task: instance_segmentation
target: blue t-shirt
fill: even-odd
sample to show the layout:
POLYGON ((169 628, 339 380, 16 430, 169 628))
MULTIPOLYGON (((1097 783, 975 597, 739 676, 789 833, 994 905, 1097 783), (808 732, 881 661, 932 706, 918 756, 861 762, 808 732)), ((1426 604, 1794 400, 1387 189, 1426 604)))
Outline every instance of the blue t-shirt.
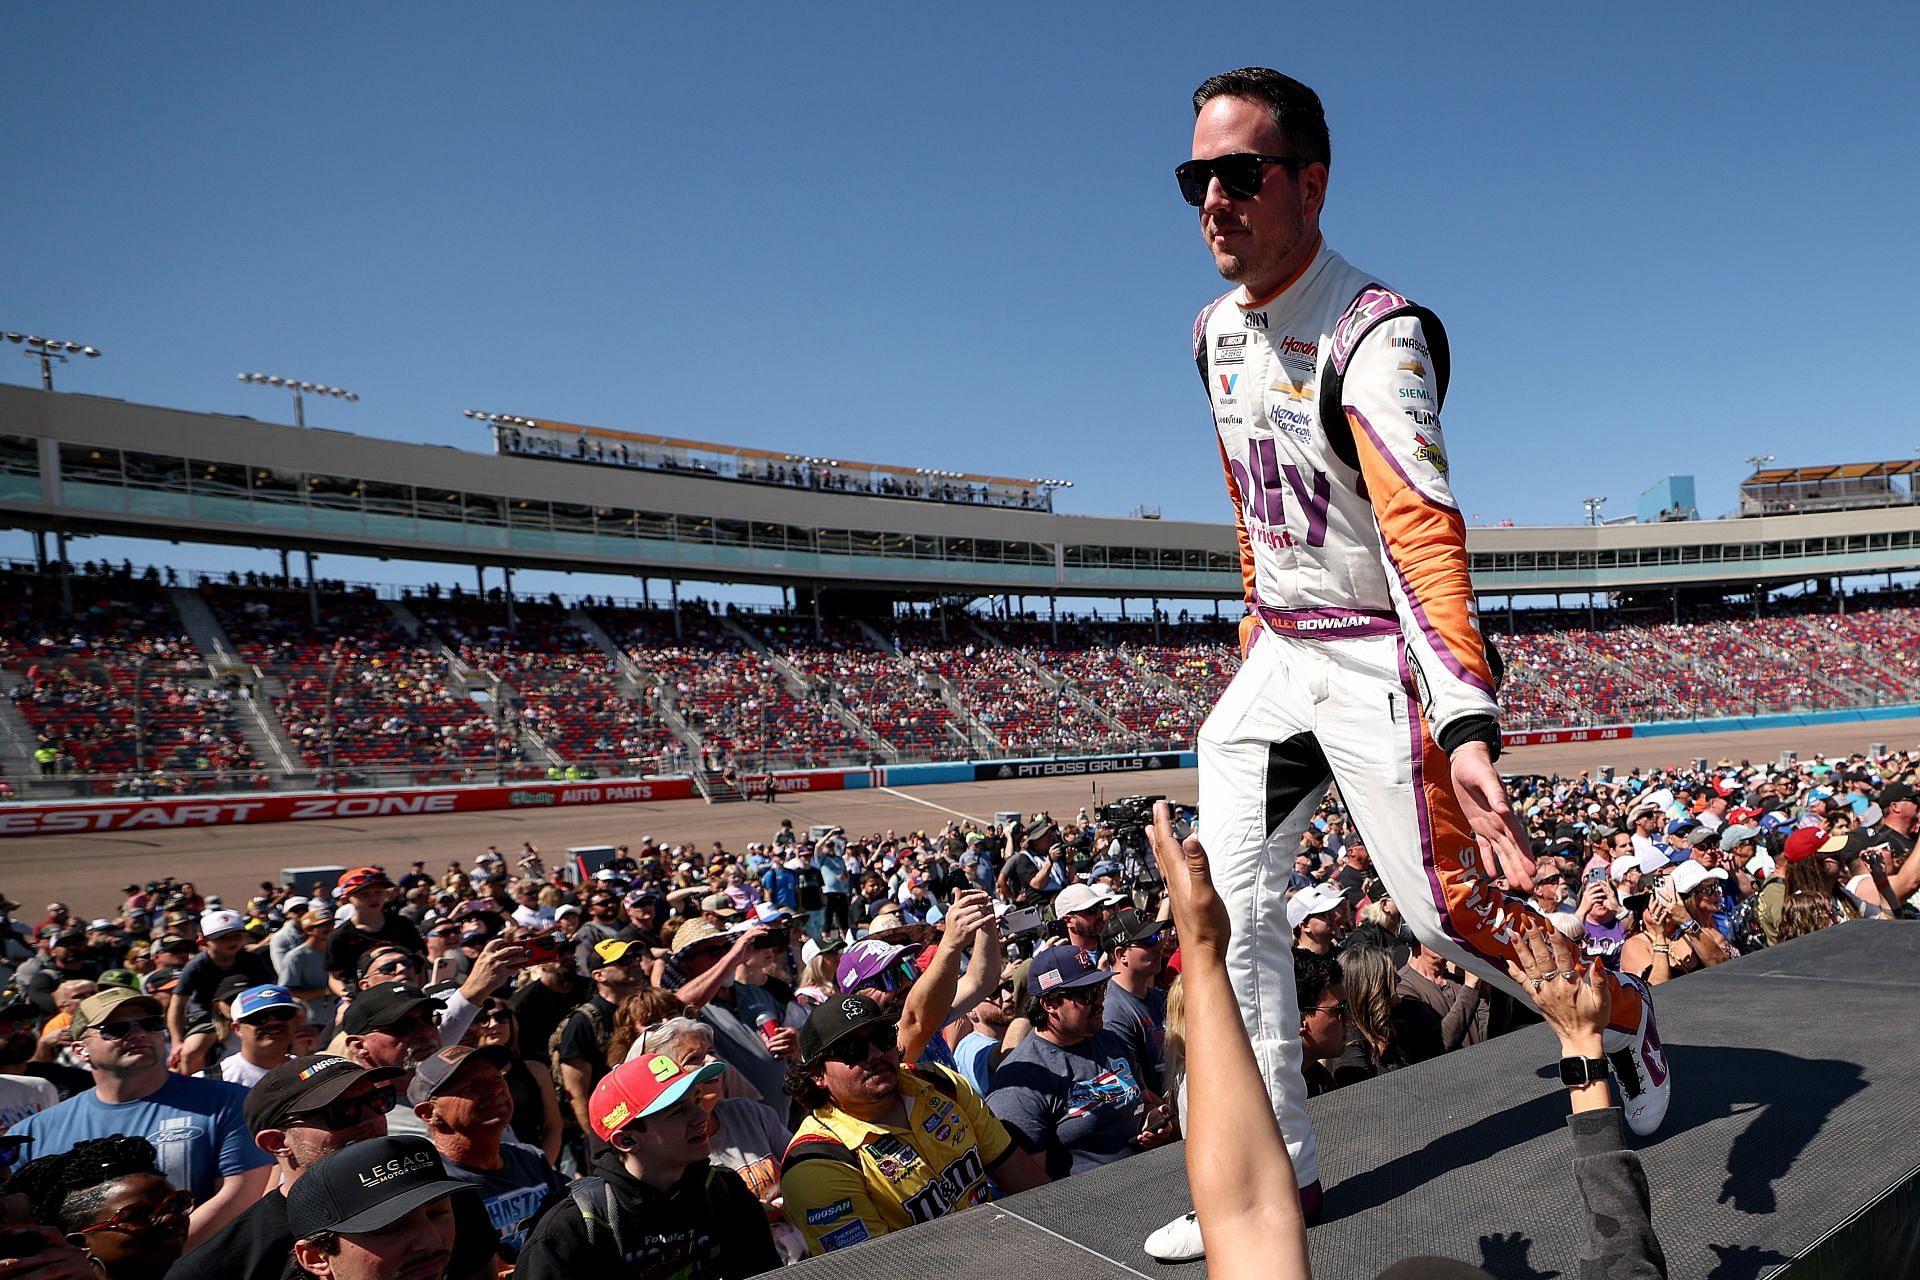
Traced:
POLYGON ((15 1125, 10 1132, 33 1140, 25 1158, 32 1159, 65 1152, 81 1141, 117 1135, 142 1136, 154 1144, 160 1169, 176 1187, 191 1190, 197 1204, 207 1201, 226 1177, 271 1164, 273 1159, 254 1144, 242 1112, 247 1089, 228 1082, 170 1074, 164 1086, 147 1098, 121 1104, 102 1103, 91 1089, 15 1125))
POLYGON ((550 1193, 564 1190, 565 1183, 538 1150, 513 1142, 501 1143, 502 1169, 485 1170, 442 1159, 449 1177, 475 1186, 495 1230, 500 1234, 500 1254, 509 1259, 516 1258, 527 1236, 521 1225, 534 1215, 550 1193))
POLYGON ((850 895, 851 886, 845 859, 837 854, 829 853, 816 857, 815 864, 822 877, 822 893, 827 894, 850 895))
POLYGON ((1166 992, 1157 986, 1150 986, 1144 998, 1135 996, 1116 981, 1107 985, 1104 1006, 1104 1026, 1126 1042, 1130 1053, 1146 1073, 1145 1085, 1157 1092, 1163 1088, 1166 992))
POLYGON ((989 1067, 991 1051, 1001 1042, 996 1038, 979 1032, 969 1032, 952 1051, 958 1071, 983 1099, 989 1091, 989 1067))
POLYGON ((791 910, 798 910, 798 878, 795 873, 782 867, 774 867, 766 872, 761 879, 762 886, 767 892, 770 900, 777 906, 791 910))
POLYGON ((1139 1084, 1140 1071, 1120 1037, 1104 1029, 1079 1044, 1064 1048, 1035 1033, 1008 1054, 994 1074, 987 1105, 1027 1150, 1041 1154, 1050 1177, 1057 1179, 1132 1155, 1131 1140, 1140 1133, 1146 1100, 1139 1084))

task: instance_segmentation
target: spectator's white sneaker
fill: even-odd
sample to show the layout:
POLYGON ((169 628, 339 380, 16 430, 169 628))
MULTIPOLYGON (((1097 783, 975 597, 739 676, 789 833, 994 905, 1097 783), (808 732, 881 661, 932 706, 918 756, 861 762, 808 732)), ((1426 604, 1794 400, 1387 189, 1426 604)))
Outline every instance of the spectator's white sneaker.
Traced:
POLYGON ((1154 1231, 1144 1242, 1144 1250, 1150 1257, 1162 1262, 1186 1262, 1200 1259, 1206 1254, 1195 1212, 1190 1211, 1154 1231))
POLYGON ((1615 1076, 1626 1126, 1637 1136, 1648 1136, 1660 1128, 1667 1113, 1671 1094, 1671 1073, 1669 1060, 1658 1034, 1650 988, 1644 981, 1630 974, 1620 974, 1620 981, 1633 987, 1642 1000, 1642 1017, 1636 1034, 1610 1029, 1604 1035, 1603 1048, 1615 1076))

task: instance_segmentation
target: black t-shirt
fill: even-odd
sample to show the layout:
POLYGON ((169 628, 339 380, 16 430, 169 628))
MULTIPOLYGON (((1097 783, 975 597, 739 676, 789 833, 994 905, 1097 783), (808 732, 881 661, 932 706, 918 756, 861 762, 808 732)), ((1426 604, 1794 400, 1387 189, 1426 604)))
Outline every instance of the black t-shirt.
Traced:
POLYGON ((558 991, 541 981, 531 982, 514 993, 507 1001, 517 1017, 521 1054, 544 1062, 552 1032, 572 1011, 593 994, 593 982, 586 977, 578 975, 570 990, 558 991))
POLYGON ((329 938, 326 950, 326 966, 329 973, 351 975, 360 956, 378 944, 391 944, 405 947, 417 955, 425 952, 424 941, 417 927, 397 913, 387 912, 379 929, 370 931, 353 921, 336 927, 329 938))
POLYGON ((804 911, 812 911, 821 909, 823 905, 823 877, 818 868, 810 864, 799 868, 795 873, 798 880, 798 901, 800 909, 804 911))
MULTIPOLYGON (((559 1046, 559 1056, 562 1061, 583 1060, 591 1064, 591 1083, 596 1085, 610 1070, 606 1057, 610 1036, 604 1041, 596 1032, 594 1020, 582 1009, 574 1012, 566 1023, 559 1046)), ((586 1003, 604 1014, 604 1026, 612 1029, 615 1006, 596 992, 586 1003)))
POLYGON ((275 977, 269 956, 264 953, 243 950, 238 953, 232 966, 221 968, 208 951, 192 957, 181 971, 175 993, 186 997, 187 1025, 191 1027, 211 1019, 213 994, 224 980, 236 974, 246 976, 252 985, 272 983, 275 977))
POLYGON ((1341 890, 1350 908, 1356 908, 1364 895, 1363 886, 1370 876, 1370 871, 1344 863, 1332 878, 1341 890))
MULTIPOLYGON (((1902 833, 1883 823, 1871 830, 1868 840, 1869 845, 1887 844, 1894 857, 1902 857, 1913 852, 1915 845, 1914 837, 1902 833)), ((1888 869, 1890 873, 1893 869, 1889 860, 1888 869)))

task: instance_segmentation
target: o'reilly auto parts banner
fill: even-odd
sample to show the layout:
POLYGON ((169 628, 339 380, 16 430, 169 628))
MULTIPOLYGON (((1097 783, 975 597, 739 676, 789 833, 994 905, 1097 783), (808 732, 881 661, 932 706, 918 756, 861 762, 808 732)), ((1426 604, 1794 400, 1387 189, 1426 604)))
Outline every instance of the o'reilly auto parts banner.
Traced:
POLYGON ((1162 753, 1086 757, 1069 759, 1009 761, 974 765, 975 781, 987 781, 1106 774, 1126 774, 1180 768, 1180 753, 1162 753))

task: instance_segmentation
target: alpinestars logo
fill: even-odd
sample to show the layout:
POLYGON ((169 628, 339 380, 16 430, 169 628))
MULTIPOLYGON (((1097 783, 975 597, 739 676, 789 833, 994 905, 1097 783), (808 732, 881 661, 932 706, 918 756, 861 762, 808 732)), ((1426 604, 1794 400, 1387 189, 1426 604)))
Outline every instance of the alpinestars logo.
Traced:
POLYGON ((1263 331, 1268 328, 1269 322, 1268 314, 1263 311, 1244 313, 1243 320, 1246 329, 1263 331))

